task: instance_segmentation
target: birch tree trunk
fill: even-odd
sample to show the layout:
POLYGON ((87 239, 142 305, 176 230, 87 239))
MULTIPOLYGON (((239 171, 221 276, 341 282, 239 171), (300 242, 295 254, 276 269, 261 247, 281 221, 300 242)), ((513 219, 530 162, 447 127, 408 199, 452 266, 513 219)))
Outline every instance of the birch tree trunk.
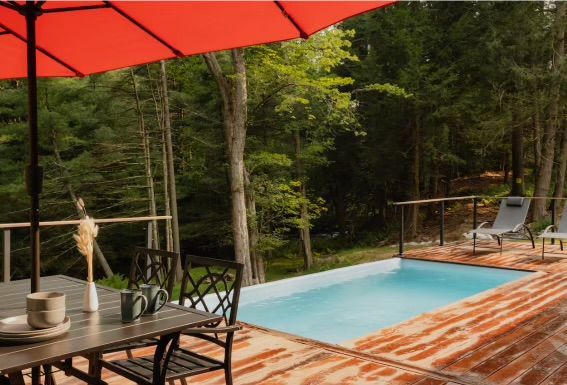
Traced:
MULTIPOLYGON (((157 216, 157 209, 156 205, 154 179, 152 171, 150 143, 148 130, 145 124, 144 114, 141 107, 139 93, 137 84, 133 69, 130 69, 130 74, 132 82, 135 99, 135 106, 138 116, 138 120, 140 135, 142 140, 142 144, 144 157, 145 171, 149 204, 149 211, 151 216, 157 216)), ((152 244, 155 249, 159 249, 160 247, 158 222, 154 219, 152 222, 152 244)))
MULTIPOLYGON (((172 136, 170 109, 169 103, 167 77, 165 61, 160 61, 160 81, 162 94, 161 94, 163 110, 163 118, 165 149, 165 155, 167 166, 167 183, 169 195, 169 201, 172 219, 171 222, 173 242, 173 250, 178 253, 180 253, 180 245, 179 222, 177 206, 176 187, 174 162, 172 136)), ((177 275, 181 274, 180 261, 179 262, 177 271, 177 275)))
MULTIPOLYGON (((557 8, 553 28, 553 56, 551 74, 550 97, 547 122, 543 136, 541 165, 535 187, 534 196, 545 197, 548 195, 551 182, 554 160, 556 136, 561 119, 559 115, 561 103, 561 68, 565 53, 565 26, 566 22, 565 18, 567 6, 566 2, 556 2, 557 8)), ((538 199, 534 201, 533 210, 533 220, 539 220, 546 214, 546 200, 542 199, 538 199)))
POLYGON ((300 215, 302 226, 300 229, 300 237, 302 244, 302 252, 304 260, 304 269, 306 270, 311 268, 313 264, 313 259, 310 229, 310 220, 308 211, 305 176, 304 166, 302 156, 302 145, 301 136, 299 130, 294 130, 293 135, 295 150, 296 173, 300 183, 300 192, 302 197, 302 201, 300 211, 300 215))
POLYGON ((246 134, 247 112, 247 86, 246 69, 243 50, 235 49, 231 51, 232 74, 225 75, 215 55, 211 53, 203 55, 204 59, 218 86, 223 104, 223 121, 229 164, 229 175, 231 195, 231 208, 232 226, 235 260, 244 264, 243 285, 251 285, 253 276, 250 255, 250 249, 244 181, 244 154, 246 134))

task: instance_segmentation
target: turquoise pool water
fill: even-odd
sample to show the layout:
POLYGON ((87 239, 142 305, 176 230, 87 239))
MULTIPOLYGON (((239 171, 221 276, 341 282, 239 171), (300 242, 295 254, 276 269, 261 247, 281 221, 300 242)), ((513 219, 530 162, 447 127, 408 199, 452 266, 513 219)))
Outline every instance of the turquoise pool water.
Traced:
POLYGON ((409 260, 395 258, 393 259, 289 279, 243 289, 239 310, 239 320, 331 343, 339 343, 364 336, 379 329, 393 325, 468 297, 526 276, 531 273, 509 270, 467 266, 443 263, 409 260))

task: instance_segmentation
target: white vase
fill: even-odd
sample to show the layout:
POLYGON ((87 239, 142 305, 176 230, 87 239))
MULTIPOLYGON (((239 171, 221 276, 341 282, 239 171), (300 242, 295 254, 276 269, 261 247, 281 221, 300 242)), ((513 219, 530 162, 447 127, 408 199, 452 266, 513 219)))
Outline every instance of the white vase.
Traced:
POLYGON ((83 312, 97 312, 99 305, 98 300, 95 283, 93 282, 88 282, 85 288, 83 300, 83 312))

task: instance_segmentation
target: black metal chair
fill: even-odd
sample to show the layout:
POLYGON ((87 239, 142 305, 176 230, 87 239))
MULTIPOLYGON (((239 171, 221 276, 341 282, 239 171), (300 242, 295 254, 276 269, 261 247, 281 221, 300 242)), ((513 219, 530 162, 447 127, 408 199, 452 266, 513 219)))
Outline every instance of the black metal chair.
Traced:
POLYGON ((154 360, 155 355, 114 361, 101 361, 102 366, 121 375, 134 382, 145 385, 162 385, 177 380, 185 382, 185 378, 213 371, 224 370, 226 385, 232 385, 231 358, 234 335, 241 327, 236 323, 239 298, 242 281, 243 265, 239 263, 208 258, 188 256, 185 262, 183 278, 180 296, 180 304, 192 308, 222 315, 222 320, 216 323, 206 325, 202 327, 186 330, 182 334, 186 336, 198 338, 220 346, 224 349, 224 358, 220 360, 188 350, 180 346, 179 339, 168 345, 167 352, 158 352, 163 359, 158 362, 154 360))
MULTIPOLYGON (((166 290, 170 298, 172 297, 176 276, 177 265, 181 254, 162 250, 137 247, 136 252, 131 262, 130 271, 128 278, 128 288, 139 288, 141 284, 155 284, 166 290)), ((94 353, 86 357, 89 361, 89 375, 99 379, 101 378, 101 365, 104 354, 126 351, 128 358, 133 358, 131 351, 135 349, 156 346, 160 343, 158 339, 145 339, 138 341, 134 341, 123 345, 117 346, 101 352, 94 353)), ((68 359, 63 363, 56 363, 53 365, 64 371, 66 375, 71 375, 68 369, 72 367, 72 359, 68 359)), ((50 365, 45 365, 44 369, 46 373, 46 385, 55 384, 50 365)))
POLYGON ((160 288, 165 289, 170 297, 172 296, 175 283, 177 265, 180 257, 179 253, 156 249, 152 249, 137 247, 136 254, 131 263, 130 272, 128 279, 128 284, 129 288, 139 288, 141 284, 155 284, 160 286, 160 288))
MULTIPOLYGON (((128 279, 128 288, 138 288, 143 284, 152 284, 159 285, 161 289, 166 290, 170 299, 172 298, 176 275, 176 270, 180 255, 179 253, 156 249, 152 249, 137 247, 135 255, 131 262, 130 271, 128 279)), ((146 339, 148 340, 137 341, 112 348, 103 352, 103 354, 121 351, 126 351, 129 357, 132 357, 131 350, 156 345, 157 339, 146 339)))

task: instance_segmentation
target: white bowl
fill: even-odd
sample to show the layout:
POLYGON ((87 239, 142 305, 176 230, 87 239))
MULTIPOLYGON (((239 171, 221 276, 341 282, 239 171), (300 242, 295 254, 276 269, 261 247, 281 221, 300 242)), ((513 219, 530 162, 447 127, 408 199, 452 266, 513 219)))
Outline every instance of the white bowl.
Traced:
POLYGON ((65 308, 60 309, 44 311, 37 311, 27 310, 27 321, 29 325, 33 327, 38 329, 42 329, 51 328, 57 326, 63 322, 65 318, 65 308))
POLYGON ((45 311, 63 309, 65 308, 65 294, 60 292, 35 292, 37 293, 28 294, 26 298, 27 309, 31 311, 45 311))

